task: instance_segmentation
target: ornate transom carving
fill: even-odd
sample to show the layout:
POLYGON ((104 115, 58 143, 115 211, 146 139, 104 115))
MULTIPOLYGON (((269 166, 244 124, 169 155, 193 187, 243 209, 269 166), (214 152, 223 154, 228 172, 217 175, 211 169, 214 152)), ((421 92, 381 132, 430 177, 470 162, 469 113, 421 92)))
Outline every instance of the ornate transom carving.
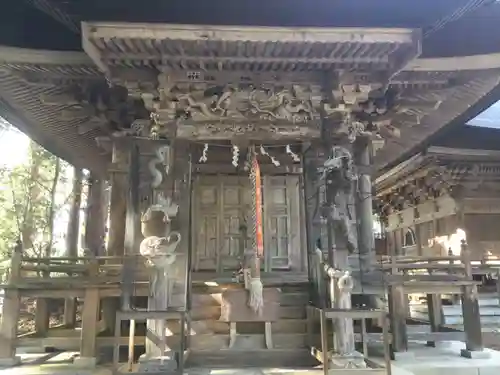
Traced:
POLYGON ((285 123, 302 124, 311 122, 319 119, 318 109, 321 99, 311 88, 300 85, 294 85, 278 87, 269 85, 265 86, 255 86, 251 84, 235 84, 217 85, 205 83, 182 83, 170 84, 166 78, 159 78, 160 84, 158 88, 159 96, 152 98, 145 97, 146 104, 159 115, 162 123, 169 124, 175 121, 179 124, 193 124, 216 123, 245 124, 257 122, 267 124, 285 123))

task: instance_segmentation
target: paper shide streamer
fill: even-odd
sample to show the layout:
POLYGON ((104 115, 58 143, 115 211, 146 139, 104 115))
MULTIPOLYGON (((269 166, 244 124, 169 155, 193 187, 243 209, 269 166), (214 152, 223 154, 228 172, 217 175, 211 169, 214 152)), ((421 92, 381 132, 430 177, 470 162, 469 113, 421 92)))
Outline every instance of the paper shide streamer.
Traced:
POLYGON ((263 145, 260 146, 260 151, 261 155, 268 156, 266 157, 270 158, 271 162, 274 166, 279 167, 281 164, 277 159, 268 153, 266 149, 265 149, 263 145))
POLYGON ((204 147, 202 151, 202 154, 199 160, 199 163, 206 163, 208 159, 207 156, 208 148, 208 144, 206 143, 205 142, 204 147))

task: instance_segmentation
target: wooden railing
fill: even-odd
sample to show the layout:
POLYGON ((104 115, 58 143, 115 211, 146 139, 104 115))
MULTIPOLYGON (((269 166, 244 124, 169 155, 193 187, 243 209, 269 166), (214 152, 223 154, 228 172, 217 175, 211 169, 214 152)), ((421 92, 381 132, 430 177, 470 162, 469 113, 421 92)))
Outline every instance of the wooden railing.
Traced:
POLYGON ((108 287, 112 284, 120 284, 122 277, 123 263, 126 258, 133 258, 138 266, 138 272, 136 276, 137 282, 147 282, 148 278, 147 271, 139 255, 126 256, 78 257, 61 257, 43 258, 23 257, 16 253, 11 259, 0 262, 0 277, 1 283, 0 288, 37 289, 47 288, 49 283, 52 289, 81 289, 94 285, 98 287, 108 287), (11 273, 18 275, 15 279, 10 278, 11 273))

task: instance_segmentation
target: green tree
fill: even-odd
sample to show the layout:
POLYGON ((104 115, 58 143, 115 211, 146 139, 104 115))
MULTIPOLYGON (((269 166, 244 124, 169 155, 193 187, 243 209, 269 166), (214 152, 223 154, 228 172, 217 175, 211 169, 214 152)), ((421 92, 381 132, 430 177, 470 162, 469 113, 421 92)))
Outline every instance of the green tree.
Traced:
POLYGON ((1 168, 0 174, 0 256, 5 256, 17 239, 21 239, 24 251, 30 256, 50 256, 54 239, 54 219, 57 212, 65 202, 61 204, 55 203, 59 185, 66 182, 65 171, 69 166, 58 158, 31 140, 29 147, 27 162, 12 168, 1 168))

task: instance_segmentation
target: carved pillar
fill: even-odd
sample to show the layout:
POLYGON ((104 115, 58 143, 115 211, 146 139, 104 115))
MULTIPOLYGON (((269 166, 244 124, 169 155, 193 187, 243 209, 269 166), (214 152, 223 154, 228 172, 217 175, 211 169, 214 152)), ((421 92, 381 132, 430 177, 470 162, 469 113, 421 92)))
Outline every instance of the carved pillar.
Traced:
POLYGON ((357 152, 357 162, 360 172, 358 176, 358 185, 359 189, 356 201, 357 220, 359 224, 358 231, 358 249, 360 256, 360 269, 367 272, 370 268, 374 254, 373 211, 371 178, 369 173, 369 169, 371 162, 371 140, 364 138, 360 138, 356 144, 357 152))
POLYGON ((89 185, 86 211, 85 234, 85 248, 90 250, 93 255, 100 256, 104 255, 104 239, 105 231, 104 212, 108 210, 103 208, 104 189, 105 185, 103 180, 96 178, 91 174, 88 180, 89 185))
MULTIPOLYGON (((355 214, 352 209, 354 202, 354 182, 356 177, 354 169, 354 161, 350 152, 347 148, 340 146, 333 146, 330 151, 329 158, 324 162, 322 182, 325 186, 325 195, 326 201, 322 211, 323 221, 328 232, 328 241, 331 245, 333 254, 328 255, 334 268, 345 272, 345 276, 332 278, 330 286, 332 299, 331 304, 333 308, 351 310, 351 294, 353 286, 351 277, 349 275, 350 269, 348 260, 349 254, 357 250, 356 225, 355 214)), ((335 338, 334 343, 335 355, 331 356, 332 365, 338 368, 361 368, 366 367, 363 355, 355 350, 353 320, 348 318, 340 318, 335 321, 335 338)))
MULTIPOLYGON (((153 181, 154 195, 153 203, 142 217, 143 224, 142 231, 145 237, 140 246, 140 252, 146 258, 149 265, 150 281, 150 295, 148 301, 148 309, 152 311, 166 311, 173 308, 182 308, 188 304, 185 299, 186 289, 190 283, 188 269, 190 234, 190 214, 191 182, 190 163, 188 149, 185 144, 177 143, 175 145, 158 147, 155 151, 155 157, 149 165, 154 166, 153 177, 159 173, 163 176, 153 181)), ((175 369, 176 365, 174 353, 175 349, 170 347, 166 344, 166 334, 168 330, 176 329, 171 325, 177 325, 178 321, 168 321, 156 319, 147 319, 148 336, 146 340, 146 353, 142 361, 149 371, 154 368, 162 371, 175 369)))

